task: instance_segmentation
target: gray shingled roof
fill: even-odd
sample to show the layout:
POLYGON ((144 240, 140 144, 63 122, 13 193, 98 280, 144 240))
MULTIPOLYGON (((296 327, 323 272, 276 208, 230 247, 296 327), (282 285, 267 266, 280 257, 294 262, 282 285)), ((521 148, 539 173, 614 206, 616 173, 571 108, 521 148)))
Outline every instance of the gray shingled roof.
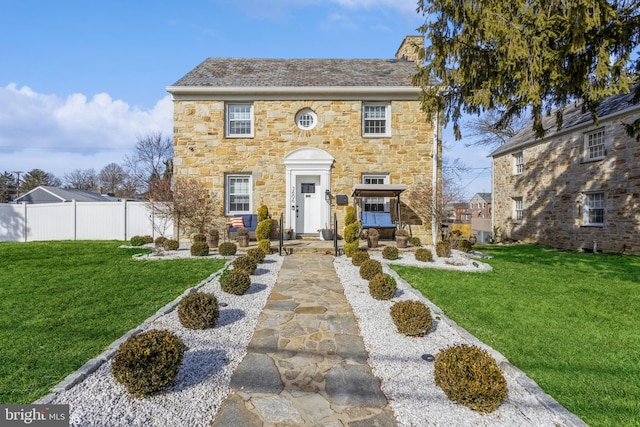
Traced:
POLYGON ((416 63, 410 61, 389 59, 275 59, 208 58, 176 82, 173 86, 204 87, 349 87, 357 86, 364 87, 394 87, 411 86, 411 75, 416 73, 416 63))
MULTIPOLYGON (((547 132, 544 138, 537 140, 540 142, 552 137, 557 134, 573 128, 593 123, 590 111, 582 111, 583 102, 578 102, 567 106, 566 107, 563 114, 563 125, 559 131, 555 121, 555 112, 543 117, 543 125, 547 132)), ((629 93, 610 97, 603 100, 596 110, 599 119, 602 120, 611 115, 633 107, 632 100, 634 96, 635 86, 629 93)), ((513 137, 507 142, 490 154, 491 157, 509 152, 530 144, 535 141, 535 135, 530 122, 524 129, 513 137)))
POLYGON ((492 197, 492 193, 477 193, 475 194, 484 200, 488 203, 491 203, 492 197))

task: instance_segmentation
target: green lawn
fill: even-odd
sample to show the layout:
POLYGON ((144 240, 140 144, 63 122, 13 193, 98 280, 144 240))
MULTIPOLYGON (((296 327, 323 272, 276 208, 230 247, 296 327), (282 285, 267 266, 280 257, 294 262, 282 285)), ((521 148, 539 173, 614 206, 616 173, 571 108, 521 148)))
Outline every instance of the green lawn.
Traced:
POLYGON ((210 258, 157 261, 137 261, 132 259, 133 254, 145 252, 143 248, 129 249, 118 248, 123 243, 113 241, 63 242, 0 243, 0 403, 29 403, 48 393, 51 388, 90 359, 98 355, 112 342, 156 312, 160 308, 177 297, 188 288, 194 286, 222 267, 225 261, 210 258))
POLYGON ((526 245, 487 246, 480 249, 495 257, 487 262, 495 269, 488 273, 466 273, 395 266, 394 270, 443 310, 445 314, 479 339, 503 354, 571 412, 593 426, 640 425, 640 257, 612 255, 573 253, 526 245))

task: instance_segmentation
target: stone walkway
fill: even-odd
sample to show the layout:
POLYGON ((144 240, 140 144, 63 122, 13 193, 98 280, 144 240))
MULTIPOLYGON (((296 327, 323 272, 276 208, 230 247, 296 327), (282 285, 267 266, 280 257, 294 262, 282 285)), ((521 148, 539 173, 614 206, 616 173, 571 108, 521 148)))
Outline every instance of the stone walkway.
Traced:
POLYGON ((394 414, 380 388, 380 381, 372 373, 367 361, 368 357, 352 311, 345 297, 343 288, 335 272, 332 256, 295 254, 286 257, 273 290, 260 317, 246 356, 234 373, 230 385, 233 393, 226 399, 212 426, 274 426, 355 427, 396 426, 394 414))

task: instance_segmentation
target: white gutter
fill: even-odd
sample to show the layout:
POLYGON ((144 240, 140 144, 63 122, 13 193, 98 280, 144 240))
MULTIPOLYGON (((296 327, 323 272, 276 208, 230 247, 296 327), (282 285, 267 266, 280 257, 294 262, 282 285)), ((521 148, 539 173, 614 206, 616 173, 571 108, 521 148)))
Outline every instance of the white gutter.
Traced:
POLYGON ((435 246, 438 240, 438 231, 437 216, 438 204, 442 201, 438 197, 438 172, 439 158, 438 151, 440 135, 440 124, 438 118, 438 112, 434 116, 433 123, 434 129, 432 164, 432 218, 432 241, 435 246))

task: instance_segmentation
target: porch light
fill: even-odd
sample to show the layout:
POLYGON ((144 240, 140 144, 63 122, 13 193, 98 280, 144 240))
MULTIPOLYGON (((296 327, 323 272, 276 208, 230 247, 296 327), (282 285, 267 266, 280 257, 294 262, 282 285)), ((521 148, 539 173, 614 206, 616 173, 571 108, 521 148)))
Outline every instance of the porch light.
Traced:
POLYGON ((330 202, 331 198, 331 194, 329 189, 326 189, 325 192, 325 201, 330 202))

